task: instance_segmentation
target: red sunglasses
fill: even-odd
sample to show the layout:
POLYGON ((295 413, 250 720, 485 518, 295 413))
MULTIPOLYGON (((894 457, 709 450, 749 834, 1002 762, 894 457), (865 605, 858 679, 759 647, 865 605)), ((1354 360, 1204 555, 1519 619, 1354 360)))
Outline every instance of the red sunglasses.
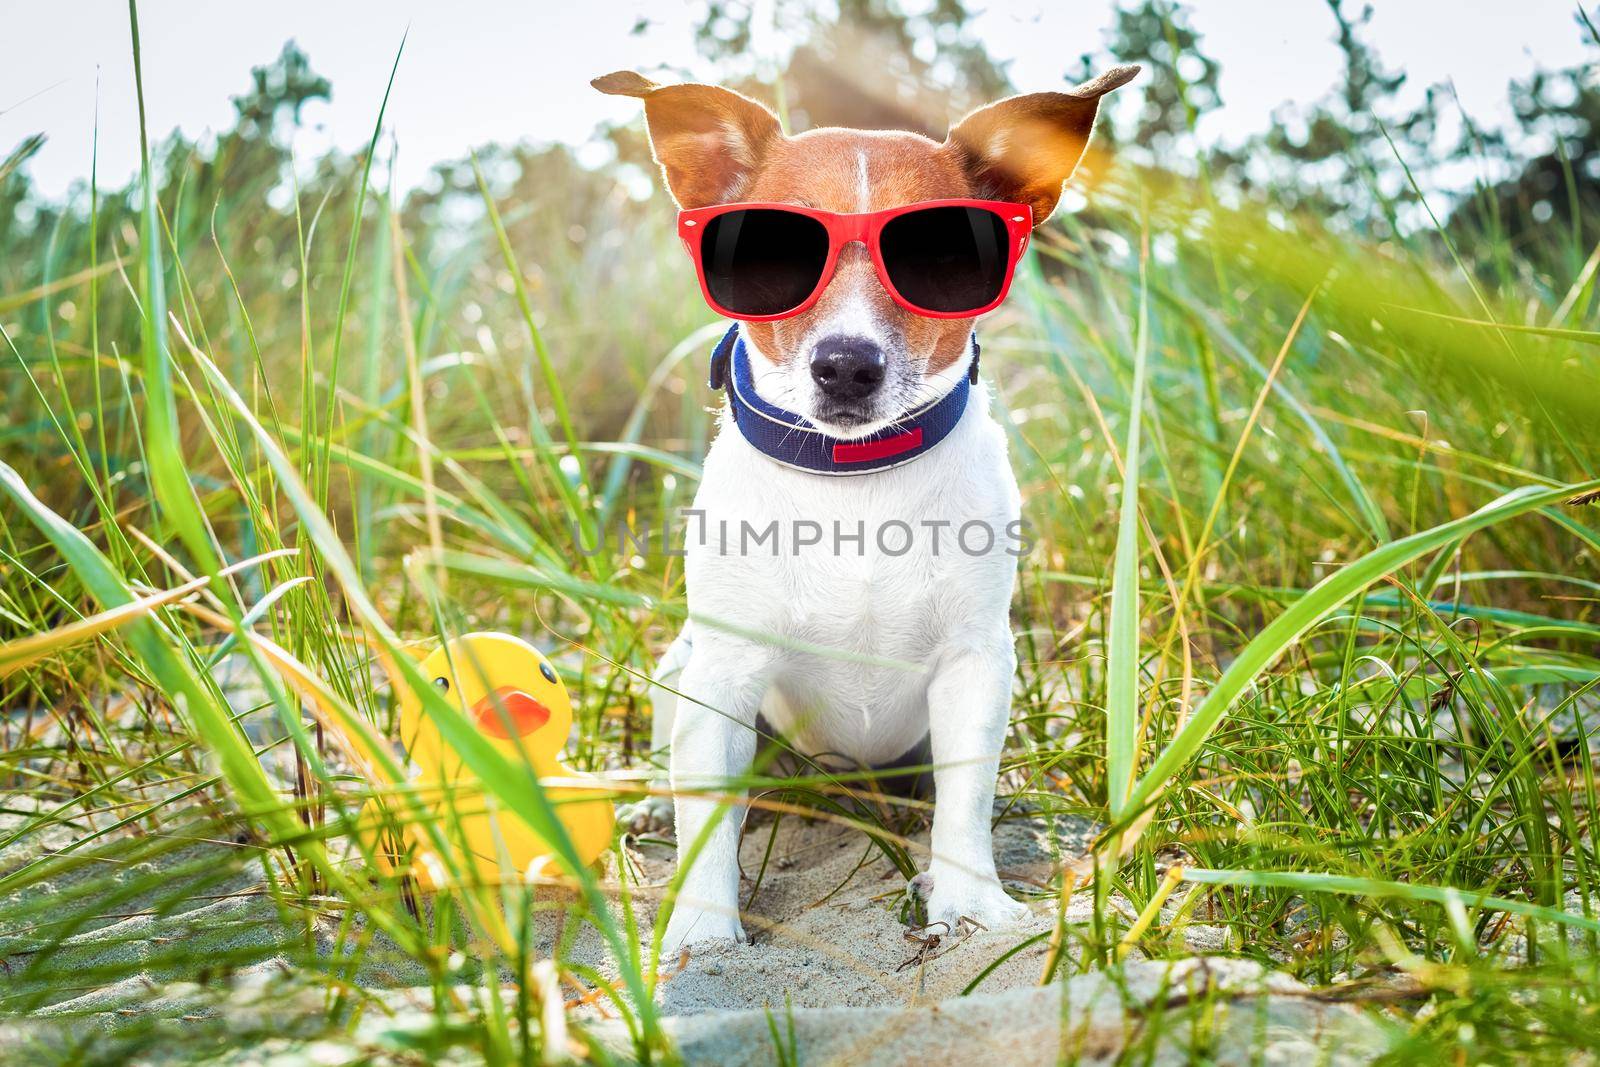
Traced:
POLYGON ((990 311, 1004 299, 1032 228, 1032 210, 1025 204, 971 199, 947 199, 922 202, 870 213, 843 214, 778 203, 735 203, 681 211, 678 230, 695 264, 705 301, 722 316, 748 321, 771 321, 800 314, 815 304, 833 276, 840 252, 848 243, 860 241, 867 248, 882 284, 898 305, 916 314, 934 318, 966 318, 990 311))

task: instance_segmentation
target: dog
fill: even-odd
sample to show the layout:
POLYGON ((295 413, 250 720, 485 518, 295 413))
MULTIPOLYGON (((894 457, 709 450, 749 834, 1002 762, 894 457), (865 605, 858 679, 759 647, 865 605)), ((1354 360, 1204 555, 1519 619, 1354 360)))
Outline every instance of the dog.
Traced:
MULTIPOLYGON (((746 940, 739 912, 739 807, 714 794, 750 771, 760 729, 769 727, 800 752, 864 767, 884 767, 925 751, 935 785, 930 865, 921 876, 929 920, 955 932, 965 918, 990 929, 1014 925, 1028 912, 1002 889, 991 852, 992 811, 1016 665, 1010 622, 1021 498, 978 366, 975 318, 999 302, 1031 230, 1047 220, 1088 145, 1101 96, 1131 80, 1138 67, 1118 67, 1069 91, 1017 95, 980 108, 956 123, 943 143, 909 132, 821 128, 789 136, 769 109, 729 89, 705 84, 659 85, 626 70, 593 80, 595 89, 643 100, 652 154, 680 211, 679 227, 711 306, 739 320, 713 356, 712 381, 729 395, 706 459, 685 544, 689 623, 665 652, 653 676, 653 747, 670 750, 670 777, 680 863, 692 858, 665 934, 668 951, 718 939, 746 940)), ((626 812, 636 830, 665 823, 660 798, 650 798, 626 812)))

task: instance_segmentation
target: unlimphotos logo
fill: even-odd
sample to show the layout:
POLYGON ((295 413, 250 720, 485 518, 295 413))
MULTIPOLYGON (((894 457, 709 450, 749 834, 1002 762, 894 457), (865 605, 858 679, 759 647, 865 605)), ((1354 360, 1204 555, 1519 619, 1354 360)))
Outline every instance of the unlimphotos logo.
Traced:
POLYGON ((573 520, 568 525, 575 551, 588 558, 611 550, 621 557, 685 556, 690 547, 711 547, 724 556, 828 554, 836 556, 877 554, 894 559, 920 549, 933 556, 956 554, 978 557, 1002 553, 1015 557, 1026 556, 1034 544, 1026 520, 1018 518, 1001 526, 979 519, 958 524, 950 520, 859 519, 851 522, 834 519, 826 523, 804 518, 765 521, 719 519, 712 522, 702 509, 681 509, 676 522, 670 514, 656 527, 648 519, 637 524, 621 518, 609 526, 599 523, 589 535, 573 520))

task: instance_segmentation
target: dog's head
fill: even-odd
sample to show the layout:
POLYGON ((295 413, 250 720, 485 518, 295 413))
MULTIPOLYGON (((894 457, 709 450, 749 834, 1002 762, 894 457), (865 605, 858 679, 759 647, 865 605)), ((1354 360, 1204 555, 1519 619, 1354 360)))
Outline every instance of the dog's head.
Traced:
MULTIPOLYGON (((976 110, 954 126, 943 144, 914 133, 822 128, 786 137, 772 111, 741 94, 716 86, 692 84, 657 86, 634 72, 617 72, 592 82, 601 92, 643 98, 652 150, 672 197, 684 209, 736 202, 787 203, 840 213, 869 212, 930 200, 968 197, 1028 204, 1036 226, 1047 220, 1086 148, 1101 96, 1132 79, 1139 67, 1119 67, 1070 91, 1018 95, 976 110)), ((845 437, 869 434, 909 409, 945 393, 967 369, 973 320, 923 317, 898 305, 881 284, 864 246, 855 243, 842 250, 835 274, 817 303, 799 315, 775 321, 745 323, 746 336, 756 350, 755 385, 764 398, 845 437)))

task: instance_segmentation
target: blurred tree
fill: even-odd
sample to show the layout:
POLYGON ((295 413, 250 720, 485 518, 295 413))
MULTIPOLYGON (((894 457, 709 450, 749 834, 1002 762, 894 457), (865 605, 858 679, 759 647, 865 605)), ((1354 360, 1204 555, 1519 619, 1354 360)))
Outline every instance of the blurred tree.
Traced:
MULTIPOLYGON (((290 137, 307 102, 331 98, 330 82, 315 73, 306 54, 291 40, 273 61, 251 70, 251 89, 233 99, 236 122, 213 139, 192 140, 175 131, 152 146, 159 199, 172 244, 192 256, 214 255, 213 226, 229 259, 247 255, 264 276, 281 278, 299 265, 294 219, 280 195, 276 209, 273 196, 290 176, 290 137)), ((86 262, 90 230, 86 181, 78 184, 63 203, 33 196, 22 164, 43 139, 33 138, 0 164, 0 241, 9 251, 0 261, 0 290, 15 291, 34 285, 64 262, 86 262)), ((129 250, 136 229, 138 177, 118 187, 98 186, 96 239, 101 263, 129 250)), ((131 323, 136 309, 116 285, 102 288, 103 314, 108 334, 131 323)), ((345 206, 337 193, 322 206, 330 216, 345 206)), ((194 274, 209 279, 202 286, 215 286, 216 271, 198 270, 194 274)), ((332 155, 318 166, 336 166, 332 155)), ((176 274, 168 282, 178 292, 176 274)))
MULTIPOLYGON (((1396 149, 1409 161, 1438 161, 1438 88, 1429 87, 1416 107, 1404 107, 1399 99, 1407 75, 1387 68, 1366 38, 1373 11, 1369 4, 1353 11, 1349 0, 1326 0, 1343 60, 1341 79, 1328 96, 1306 108, 1280 107, 1266 131, 1234 146, 1207 139, 1199 129, 1206 115, 1221 107, 1220 64, 1203 50, 1203 39, 1192 23, 1192 9, 1173 0, 1138 0, 1118 9, 1104 49, 1118 61, 1144 64, 1136 112, 1129 118, 1123 100, 1114 102, 1106 131, 1142 159, 1169 170, 1193 166, 1206 181, 1241 194, 1262 196, 1278 208, 1310 212, 1329 222, 1381 236, 1394 232, 1402 212, 1416 200, 1396 157, 1396 149)), ((1086 76, 1099 66, 1085 55, 1077 76, 1086 76)), ((1462 146, 1446 147, 1442 158, 1456 158, 1462 146)))
POLYGON ((264 229, 274 229, 273 212, 262 212, 274 192, 291 176, 293 131, 302 124, 306 103, 332 100, 331 83, 312 69, 308 55, 291 39, 272 62, 251 69, 251 90, 231 99, 237 116, 233 126, 220 134, 210 151, 174 132, 162 149, 167 171, 161 198, 174 215, 174 225, 186 230, 183 236, 199 237, 211 231, 214 211, 218 232, 230 233, 247 249, 264 229))
POLYGON ((292 40, 285 44, 276 60, 272 64, 251 68, 252 88, 249 92, 232 98, 238 119, 230 135, 242 141, 271 141, 278 132, 278 124, 283 112, 288 111, 291 124, 298 125, 302 119, 302 108, 313 100, 331 100, 331 83, 312 69, 307 54, 292 40))
POLYGON ((1264 181, 1282 204, 1308 210, 1381 237, 1397 232, 1402 206, 1416 203, 1416 196, 1398 163, 1396 151, 1410 163, 1427 157, 1435 143, 1438 126, 1438 89, 1429 86, 1417 108, 1403 108, 1397 99, 1408 78, 1404 72, 1387 69, 1365 36, 1374 11, 1369 3, 1352 13, 1346 0, 1326 0, 1336 26, 1336 41, 1343 57, 1342 81, 1329 96, 1301 114, 1280 108, 1267 132, 1251 143, 1269 165, 1264 181))
MULTIPOLYGON (((1496 183, 1480 185, 1451 215, 1447 229, 1460 245, 1471 246, 1476 235, 1503 236, 1510 240, 1483 243, 1517 250, 1523 263, 1535 272, 1570 278, 1579 274, 1590 254, 1594 219, 1600 216, 1600 83, 1596 83, 1594 62, 1558 71, 1538 71, 1526 80, 1511 83, 1510 94, 1520 144, 1549 146, 1531 158, 1509 145, 1504 137, 1487 138, 1479 151, 1512 176, 1496 183)), ((1600 52, 1600 36, 1581 10, 1576 17, 1585 40, 1600 52)), ((1503 257, 1495 263, 1495 274, 1502 283, 1511 281, 1512 266, 1503 257)), ((1582 314, 1596 295, 1591 284, 1587 301, 1572 304, 1568 312, 1582 314)))
MULTIPOLYGON (((1119 63, 1138 63, 1144 68, 1135 93, 1113 98, 1107 114, 1117 118, 1102 123, 1101 132, 1111 140, 1132 148, 1145 160, 1169 164, 1201 155, 1195 131, 1202 118, 1223 105, 1219 84, 1221 65, 1201 49, 1202 36, 1190 24, 1188 9, 1171 0, 1144 0, 1118 9, 1103 50, 1119 63)), ((1090 54, 1084 54, 1069 79, 1074 82, 1089 79, 1107 65, 1090 54)))

